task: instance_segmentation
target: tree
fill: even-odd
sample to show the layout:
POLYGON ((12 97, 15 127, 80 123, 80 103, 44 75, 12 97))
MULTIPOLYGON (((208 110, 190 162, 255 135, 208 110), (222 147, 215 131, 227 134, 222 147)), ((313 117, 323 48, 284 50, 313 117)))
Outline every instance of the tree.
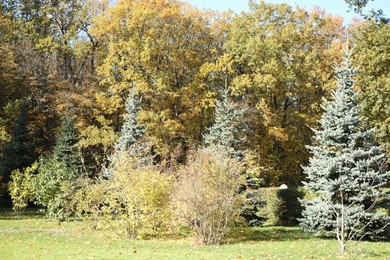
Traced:
POLYGON ((340 252, 345 253, 347 243, 351 240, 361 239, 365 236, 377 232, 371 229, 382 217, 385 221, 385 226, 390 224, 389 217, 377 214, 378 203, 385 194, 383 188, 390 179, 390 174, 384 169, 386 160, 384 150, 374 141, 374 130, 365 128, 365 121, 360 114, 360 106, 357 102, 357 95, 353 89, 355 70, 351 65, 350 52, 346 52, 342 66, 336 66, 335 70, 337 77, 337 89, 332 93, 333 101, 328 102, 320 122, 322 130, 314 130, 316 143, 308 147, 312 154, 309 165, 304 167, 304 172, 307 176, 307 180, 304 184, 305 188, 318 195, 313 200, 303 201, 305 208, 301 222, 301 226, 306 230, 312 232, 329 232, 335 234, 340 245, 340 252))
POLYGON ((233 103, 228 100, 228 91, 229 90, 225 89, 222 94, 221 100, 216 100, 215 111, 215 121, 213 125, 208 129, 208 133, 204 137, 204 142, 206 146, 211 145, 220 145, 232 150, 231 152, 234 154, 239 155, 238 147, 242 142, 239 136, 238 136, 242 129, 241 130, 240 124, 244 113, 244 109, 234 105, 233 103))
POLYGON ((21 216, 29 203, 34 201, 35 197, 34 182, 35 173, 38 167, 38 163, 36 162, 31 165, 31 166, 24 169, 22 171, 17 169, 17 170, 12 171, 11 176, 11 180, 8 186, 9 193, 12 199, 13 207, 14 211, 21 216))
MULTIPOLYGON (((346 0, 345 1, 349 6, 349 8, 354 10, 354 12, 358 13, 362 13, 364 7, 366 7, 366 6, 370 0, 346 0)), ((374 0, 371 0, 372 1, 374 0)))
POLYGON ((63 221, 70 217, 74 212, 73 206, 71 202, 73 194, 75 193, 75 183, 76 177, 74 173, 70 168, 66 166, 65 162, 56 157, 53 156, 49 157, 41 157, 38 162, 38 173, 34 179, 35 200, 38 205, 44 207, 44 211, 50 219, 51 218, 63 221))
POLYGON ((33 147, 31 143, 31 137, 29 133, 28 124, 28 116, 29 106, 26 100, 21 100, 19 108, 19 115, 16 121, 14 128, 12 132, 12 136, 11 141, 5 144, 3 150, 3 154, 1 164, 1 174, 3 177, 5 182, 8 182, 10 173, 16 169, 21 169, 30 166, 34 161, 34 151, 33 147))
POLYGON ((123 237, 128 238, 137 238, 141 232, 145 232, 156 231, 168 227, 171 219, 171 211, 170 198, 172 187, 171 177, 160 171, 155 168, 146 166, 140 167, 134 167, 132 158, 127 154, 121 153, 121 160, 116 161, 116 167, 112 169, 112 178, 108 180, 101 180, 100 182, 87 186, 85 191, 79 199, 80 203, 86 206, 81 209, 83 214, 88 218, 92 217, 92 221, 102 228, 109 228, 123 237))
POLYGON ((132 158, 135 166, 135 161, 147 164, 148 159, 146 143, 141 139, 144 135, 146 131, 146 127, 138 125, 138 116, 140 109, 140 103, 136 95, 132 91, 128 97, 126 103, 126 114, 124 114, 124 120, 120 135, 114 146, 114 153, 107 158, 110 164, 108 168, 104 168, 103 176, 106 178, 112 178, 112 172, 121 164, 121 160, 126 159, 122 156, 124 156, 128 159, 132 158))
POLYGON ((229 82, 232 96, 239 97, 245 96, 245 100, 250 108, 247 114, 248 122, 247 148, 258 152, 258 166, 263 169, 261 173, 266 185, 279 185, 285 182, 289 187, 297 186, 303 178, 302 169, 299 165, 309 160, 304 145, 310 141, 310 127, 316 126, 320 110, 321 97, 328 95, 333 86, 332 72, 332 65, 339 59, 341 39, 343 34, 342 19, 326 14, 319 10, 308 12, 300 7, 294 8, 285 4, 270 4, 263 1, 258 2, 250 1, 250 11, 233 17, 229 32, 229 36, 224 45, 225 55, 230 57, 229 82))
POLYGON ((390 102, 390 68, 388 65, 390 62, 390 24, 377 24, 370 21, 367 25, 357 30, 354 35, 354 40, 356 44, 354 56, 354 65, 359 68, 359 72, 357 76, 357 84, 359 88, 359 100, 362 104, 362 109, 365 116, 370 118, 369 125, 376 128, 376 135, 378 139, 388 150, 388 155, 390 155, 390 109, 387 107, 390 102))
POLYGON ((207 91, 207 87, 194 81, 198 76, 200 68, 206 61, 211 61, 215 56, 213 49, 214 40, 210 32, 211 20, 208 13, 194 8, 183 2, 171 0, 143 0, 139 1, 120 1, 95 23, 94 30, 107 39, 107 56, 97 70, 102 79, 101 84, 104 88, 96 97, 97 104, 99 104, 103 115, 117 131, 121 125, 120 117, 124 109, 123 102, 129 87, 134 87, 136 93, 142 96, 144 105, 140 118, 148 128, 148 133, 155 152, 161 159, 169 164, 180 160, 191 145, 198 145, 201 141, 203 102, 203 94, 207 91))
POLYGON ((71 202, 73 194, 77 188, 75 184, 77 179, 81 176, 82 171, 77 146, 79 139, 74 126, 74 117, 67 114, 63 117, 60 129, 56 136, 56 143, 52 155, 46 157, 41 157, 39 161, 38 174, 35 180, 36 201, 40 205, 45 207, 48 216, 62 221, 72 215, 74 210, 71 202))
POLYGON ((380 10, 376 10, 372 9, 368 14, 365 14, 363 9, 365 8, 370 1, 375 1, 373 0, 345 0, 349 7, 351 9, 356 13, 361 15, 366 19, 370 19, 368 20, 374 19, 381 22, 389 22, 389 19, 384 17, 384 15, 383 10, 379 9, 380 10))
POLYGON ((146 130, 146 126, 140 126, 137 119, 140 109, 140 102, 137 96, 134 92, 130 92, 125 105, 126 109, 126 113, 123 117, 124 119, 121 131, 121 134, 115 145, 115 151, 126 151, 140 139, 145 134, 146 130))
POLYGON ((53 157, 59 158, 57 159, 63 161, 66 167, 76 172, 80 170, 80 158, 77 146, 76 145, 80 139, 76 131, 74 123, 75 119, 67 113, 64 117, 63 117, 60 128, 56 136, 56 143, 53 150, 53 157))

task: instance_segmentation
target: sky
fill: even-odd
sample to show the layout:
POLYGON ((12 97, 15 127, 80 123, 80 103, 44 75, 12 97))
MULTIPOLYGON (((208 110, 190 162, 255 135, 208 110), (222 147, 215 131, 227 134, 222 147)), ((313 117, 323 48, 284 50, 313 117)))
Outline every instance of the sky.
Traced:
MULTIPOLYGON (((272 3, 286 3, 292 6, 298 5, 304 7, 308 10, 312 10, 314 6, 318 6, 325 9, 328 13, 330 13, 344 17, 344 23, 349 24, 353 17, 358 15, 351 12, 353 11, 348 12, 348 4, 343 0, 265 0, 265 2, 272 3)), ((242 11, 248 11, 248 0, 183 0, 199 8, 204 8, 221 11, 230 9, 238 13, 242 11)), ((373 0, 375 1, 370 1, 365 10, 377 9, 382 9, 386 17, 390 17, 390 0, 373 0)))

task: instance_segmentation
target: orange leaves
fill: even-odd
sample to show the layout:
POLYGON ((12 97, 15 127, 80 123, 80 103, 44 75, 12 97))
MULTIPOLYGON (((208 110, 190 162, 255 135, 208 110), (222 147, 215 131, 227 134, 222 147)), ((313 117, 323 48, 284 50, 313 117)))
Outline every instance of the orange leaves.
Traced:
POLYGON ((213 40, 209 28, 210 23, 208 13, 204 13, 179 1, 152 0, 152 1, 143 0, 141 1, 122 1, 108 11, 106 17, 101 17, 97 22, 96 27, 101 35, 105 35, 108 40, 107 45, 107 54, 98 71, 102 78, 102 92, 96 96, 96 101, 104 112, 115 121, 115 116, 121 114, 123 110, 123 102, 122 98, 129 89, 135 89, 143 99, 141 116, 148 127, 148 133, 157 149, 166 153, 179 143, 183 142, 188 132, 199 131, 192 134, 193 138, 199 135, 200 128, 195 125, 199 123, 203 107, 212 105, 213 93, 203 81, 201 65, 213 60, 211 52, 213 40))

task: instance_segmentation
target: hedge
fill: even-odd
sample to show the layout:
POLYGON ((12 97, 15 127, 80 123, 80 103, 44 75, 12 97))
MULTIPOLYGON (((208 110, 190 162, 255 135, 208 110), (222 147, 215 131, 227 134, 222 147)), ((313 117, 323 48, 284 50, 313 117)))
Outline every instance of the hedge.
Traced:
POLYGON ((302 189, 298 188, 299 189, 294 188, 282 189, 274 187, 270 188, 260 188, 259 190, 261 201, 261 205, 258 209, 257 215, 263 220, 262 224, 267 225, 285 225, 290 226, 298 224, 298 220, 301 216, 302 208, 299 199, 302 199, 304 195, 302 189))

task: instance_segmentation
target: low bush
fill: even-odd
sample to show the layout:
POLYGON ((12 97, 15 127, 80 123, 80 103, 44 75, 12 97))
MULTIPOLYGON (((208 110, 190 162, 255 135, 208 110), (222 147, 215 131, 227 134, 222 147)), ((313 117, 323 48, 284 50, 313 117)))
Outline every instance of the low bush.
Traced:
POLYGON ((136 238, 143 232, 153 232, 168 227, 171 219, 170 198, 172 185, 170 177, 154 168, 137 164, 134 168, 134 158, 130 158, 125 152, 117 152, 110 169, 112 175, 110 179, 101 179, 95 183, 90 183, 90 181, 85 181, 84 188, 78 192, 76 198, 79 202, 77 211, 84 216, 85 219, 92 221, 97 229, 111 229, 119 236, 126 238, 136 238))
POLYGON ((74 205, 72 202, 74 193, 76 188, 75 186, 76 172, 72 168, 68 167, 64 161, 60 160, 56 157, 49 157, 45 158, 43 157, 39 159, 38 173, 34 179, 34 186, 36 203, 44 208, 44 210, 48 217, 62 221, 66 220, 74 214, 74 205))
POLYGON ((182 167, 179 171, 179 180, 174 197, 178 215, 191 229, 197 236, 201 244, 209 245, 214 244, 219 244, 235 219, 239 215, 241 206, 241 196, 239 193, 239 184, 242 182, 240 173, 242 172, 242 164, 236 160, 229 157, 228 150, 221 146, 209 146, 211 147, 201 149, 189 160, 186 166, 182 167))
POLYGON ((8 189, 12 200, 13 209, 17 215, 22 215, 25 209, 29 203, 34 201, 35 195, 35 191, 33 183, 34 181, 35 173, 38 167, 38 163, 36 161, 35 163, 21 171, 17 170, 12 171, 10 178, 10 181, 8 185, 8 189))

